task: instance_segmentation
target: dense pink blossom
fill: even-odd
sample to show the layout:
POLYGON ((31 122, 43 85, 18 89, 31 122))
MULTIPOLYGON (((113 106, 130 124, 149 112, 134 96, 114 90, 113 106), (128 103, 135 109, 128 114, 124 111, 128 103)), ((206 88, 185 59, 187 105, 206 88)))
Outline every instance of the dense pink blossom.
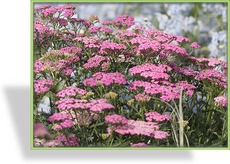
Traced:
POLYGON ((34 65, 34 72, 37 73, 38 73, 44 69, 44 65, 42 61, 38 60, 35 60, 34 65))
POLYGON ((101 62, 103 61, 107 61, 107 58, 103 56, 97 55, 93 57, 88 60, 87 63, 86 63, 82 66, 85 68, 98 68, 96 67, 100 66, 101 62))
POLYGON ((86 100, 82 100, 71 98, 64 98, 64 99, 56 101, 55 104, 56 104, 58 109, 63 110, 77 109, 88 110, 94 112, 99 113, 105 110, 113 109, 114 107, 114 106, 108 103, 106 99, 90 100, 91 101, 86 100))
POLYGON ((113 42, 103 41, 105 42, 102 42, 100 50, 100 53, 103 54, 118 52, 119 52, 127 47, 123 44, 121 44, 113 42))
POLYGON ((61 71, 61 73, 67 76, 71 75, 74 71, 74 68, 70 67, 65 67, 67 68, 63 68, 61 71))
POLYGON ((221 86, 225 88, 227 88, 227 77, 222 73, 213 69, 205 69, 201 71, 200 72, 195 78, 197 80, 207 80, 211 82, 213 82, 217 85, 221 86))
POLYGON ((88 32, 92 34, 100 32, 104 32, 104 33, 108 34, 112 32, 110 28, 102 26, 91 26, 88 31, 88 32))
POLYGON ((157 123, 152 122, 148 122, 136 120, 128 120, 127 124, 113 127, 113 130, 117 133, 121 134, 122 135, 130 134, 131 135, 140 135, 149 137, 159 139, 164 139, 168 137, 168 133, 167 132, 163 132, 165 133, 164 137, 162 134, 160 138, 157 134, 159 133, 154 134, 155 131, 159 131, 159 127, 157 123))
POLYGON ((68 119, 64 120, 64 121, 60 123, 60 126, 63 128, 69 128, 73 126, 73 121, 69 119, 68 119))
POLYGON ((173 54, 179 54, 185 57, 189 56, 188 55, 188 54, 185 48, 178 46, 180 45, 169 43, 171 44, 165 43, 163 45, 162 43, 163 53, 170 55, 169 54, 175 55, 173 54))
POLYGON ((153 121, 153 120, 158 122, 167 121, 171 120, 171 117, 166 114, 161 114, 155 111, 151 112, 149 112, 145 113, 146 119, 146 120, 150 122, 153 121))
POLYGON ((220 66, 218 65, 223 66, 223 68, 226 68, 227 66, 226 62, 218 59, 216 58, 197 58, 192 56, 188 58, 190 59, 200 63, 206 64, 211 67, 220 66))
POLYGON ((190 46, 193 48, 198 49, 202 47, 198 44, 199 43, 193 42, 193 44, 192 42, 190 46))
POLYGON ((167 132, 166 132, 158 130, 154 131, 151 135, 153 138, 161 140, 161 139, 165 139, 170 136, 169 135, 167 132))
POLYGON ((86 48, 88 48, 99 49, 101 46, 101 39, 95 36, 87 37, 88 36, 80 37, 82 36, 78 36, 72 40, 75 41, 82 42, 86 48))
POLYGON ((134 18, 132 16, 126 15, 122 15, 120 16, 114 20, 116 26, 120 27, 124 27, 128 28, 132 26, 133 24, 134 26, 135 21, 134 23, 134 18))
POLYGON ((216 107, 217 106, 227 107, 228 101, 227 97, 225 96, 217 96, 219 97, 215 97, 214 99, 216 103, 216 107))
POLYGON ((64 47, 60 49, 62 51, 68 53, 80 54, 82 51, 82 49, 75 46, 71 46, 69 47, 64 47))
POLYGON ((131 147, 148 147, 148 145, 143 142, 139 142, 141 143, 131 144, 131 147))
POLYGON ((132 74, 141 74, 139 75, 146 78, 151 77, 151 79, 155 81, 156 80, 162 79, 166 80, 170 77, 169 76, 166 72, 167 72, 171 71, 171 67, 168 66, 163 64, 159 64, 158 66, 154 64, 150 63, 146 63, 144 64, 135 66, 129 69, 129 72, 132 74))
POLYGON ((65 18, 73 16, 75 13, 75 7, 71 5, 67 5, 69 6, 67 8, 66 5, 64 6, 52 6, 48 7, 41 12, 41 16, 44 17, 50 17, 54 15, 54 14, 58 12, 60 14, 64 17, 67 17, 65 18))
POLYGON ((112 84, 125 84, 127 83, 124 75, 118 72, 110 73, 96 72, 98 73, 93 74, 91 78, 88 78, 83 81, 83 83, 85 86, 89 86, 91 87, 96 86, 101 84, 104 85, 108 86, 112 84))
POLYGON ((53 130, 57 131, 61 131, 63 128, 61 125, 57 124, 56 123, 53 127, 53 130))
MULTIPOLYGON (((188 38, 183 36, 176 36, 176 41, 180 43, 183 42, 189 42, 192 41, 188 38)), ((192 44, 193 44, 193 43, 192 42, 192 44)))
POLYGON ((77 94, 82 95, 84 95, 88 92, 85 90, 77 87, 71 86, 69 86, 65 88, 60 91, 55 95, 58 97, 63 97, 61 98, 68 96, 76 96, 77 94))
POLYGON ((187 76, 193 76, 194 77, 199 74, 199 71, 194 70, 187 66, 178 67, 175 63, 171 62, 169 62, 168 65, 175 71, 183 74, 187 76))
POLYGON ((76 136, 74 135, 66 136, 63 134, 61 134, 54 139, 60 142, 65 146, 71 146, 69 147, 74 146, 79 146, 78 140, 76 136))
POLYGON ((60 121, 68 119, 71 119, 71 115, 66 113, 55 113, 49 117, 48 120, 48 121, 52 122, 56 121, 60 121))
POLYGON ((43 137, 51 135, 50 134, 45 125, 41 123, 34 123, 34 137, 43 137))
POLYGON ((53 81, 51 80, 47 80, 43 79, 45 80, 34 80, 34 91, 38 94, 44 93, 49 91, 51 86, 53 85, 53 81))
POLYGON ((177 83, 172 83, 165 81, 161 81, 156 83, 152 83, 144 81, 136 80, 131 83, 128 88, 130 90, 136 90, 139 88, 143 88, 146 93, 149 94, 155 94, 153 95, 161 94, 160 98, 164 101, 168 101, 167 102, 173 99, 179 99, 180 95, 180 89, 185 90, 185 94, 190 95, 190 97, 193 93, 193 89, 197 88, 193 85, 182 81, 177 83))
POLYGON ((137 55, 144 54, 152 51, 157 52, 160 50, 161 46, 159 42, 150 38, 146 36, 147 37, 141 36, 137 36, 139 37, 132 38, 130 41, 132 45, 137 45, 137 47, 136 51, 137 55))
POLYGON ((123 116, 116 114, 111 114, 113 115, 109 115, 105 116, 105 123, 110 124, 116 125, 117 124, 127 124, 128 122, 128 120, 123 116))

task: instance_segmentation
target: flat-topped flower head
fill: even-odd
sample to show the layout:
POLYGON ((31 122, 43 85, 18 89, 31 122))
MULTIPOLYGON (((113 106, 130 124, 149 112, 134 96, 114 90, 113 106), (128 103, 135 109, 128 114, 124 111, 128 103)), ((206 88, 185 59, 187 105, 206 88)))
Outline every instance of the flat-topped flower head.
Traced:
POLYGON ((110 124, 116 125, 127 124, 128 122, 128 120, 123 116, 116 114, 111 114, 113 115, 109 115, 105 116, 105 123, 110 124))
POLYGON ((87 86, 93 87, 99 85, 103 85, 108 86, 112 84, 116 84, 120 85, 125 84, 127 83, 124 75, 118 72, 108 73, 98 72, 94 74, 93 74, 91 78, 88 78, 83 81, 83 83, 86 87, 87 86))
POLYGON ((61 97, 62 98, 68 96, 72 97, 70 96, 76 96, 77 94, 79 95, 83 95, 87 94, 87 91, 83 89, 77 87, 71 86, 69 86, 64 89, 60 91, 56 94, 57 97, 61 97))
POLYGON ((44 80, 35 80, 34 83, 34 91, 38 94, 40 94, 45 93, 49 91, 51 86, 53 85, 53 81, 52 80, 48 80, 42 79, 44 80))
POLYGON ((55 113, 49 117, 48 120, 48 121, 53 122, 58 121, 62 121, 67 119, 71 119, 71 115, 67 113, 55 113))
POLYGON ((114 20, 116 26, 121 28, 124 27, 124 28, 128 28, 134 25, 135 24, 134 19, 132 16, 126 15, 122 15, 120 16, 114 20))
POLYGON ((122 135, 128 135, 126 134, 133 135, 137 135, 146 136, 151 138, 160 139, 165 139, 170 135, 166 132, 159 134, 159 127, 157 123, 152 122, 148 122, 136 120, 128 120, 127 124, 119 126, 116 126, 112 128, 115 130, 113 131, 122 135), (154 133, 155 132, 157 133, 154 133))
POLYGON ((148 145, 143 142, 139 142, 141 143, 131 144, 131 147, 148 147, 148 145))
POLYGON ((216 103, 216 106, 225 107, 227 107, 228 103, 228 100, 226 96, 217 96, 219 97, 215 97, 214 99, 216 103))
POLYGON ((155 111, 146 113, 145 112, 146 120, 150 122, 153 121, 161 122, 164 121, 170 121, 171 119, 171 117, 166 114, 161 114, 155 111))

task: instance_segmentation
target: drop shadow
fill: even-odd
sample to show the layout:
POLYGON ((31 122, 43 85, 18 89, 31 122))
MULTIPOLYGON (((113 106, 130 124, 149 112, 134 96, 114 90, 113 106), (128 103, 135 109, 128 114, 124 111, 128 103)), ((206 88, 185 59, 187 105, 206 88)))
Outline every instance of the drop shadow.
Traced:
POLYGON ((83 160, 109 160, 113 159, 126 160, 148 160, 161 159, 170 161, 173 160, 177 160, 186 161, 193 158, 193 153, 189 150, 129 150, 30 150, 30 111, 31 113, 30 106, 30 90, 29 86, 6 86, 4 90, 8 103, 9 111, 12 117, 12 121, 14 125, 14 129, 18 135, 14 138, 18 138, 19 147, 20 145, 21 154, 25 159, 30 160, 40 160, 38 159, 55 160, 53 159, 60 160, 76 159, 83 160))

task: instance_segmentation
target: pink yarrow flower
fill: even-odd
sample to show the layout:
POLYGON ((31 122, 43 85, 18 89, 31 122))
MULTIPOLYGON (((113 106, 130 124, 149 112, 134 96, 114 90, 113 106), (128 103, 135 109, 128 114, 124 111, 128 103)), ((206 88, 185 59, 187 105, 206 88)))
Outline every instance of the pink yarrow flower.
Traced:
POLYGON ((53 85, 53 81, 51 80, 34 80, 34 91, 38 94, 44 93, 49 91, 51 86, 53 85))
POLYGON ((216 103, 216 106, 227 107, 228 101, 226 96, 217 96, 219 97, 215 97, 214 99, 216 103))
POLYGON ((165 114, 161 114, 155 111, 154 112, 150 112, 146 113, 145 112, 146 120, 150 122, 153 121, 161 122, 164 121, 170 121, 171 119, 171 117, 165 114))
POLYGON ((88 92, 86 90, 72 86, 69 86, 64 89, 60 91, 56 94, 57 97, 61 97, 62 98, 68 96, 76 96, 77 94, 80 95, 84 95, 88 92))
POLYGON ((131 147, 148 147, 148 145, 143 142, 139 142, 141 143, 131 144, 131 147))
POLYGON ((128 120, 123 116, 115 114, 111 114, 113 115, 109 115, 105 116, 105 123, 110 124, 116 125, 117 124, 127 124, 128 122, 128 120))

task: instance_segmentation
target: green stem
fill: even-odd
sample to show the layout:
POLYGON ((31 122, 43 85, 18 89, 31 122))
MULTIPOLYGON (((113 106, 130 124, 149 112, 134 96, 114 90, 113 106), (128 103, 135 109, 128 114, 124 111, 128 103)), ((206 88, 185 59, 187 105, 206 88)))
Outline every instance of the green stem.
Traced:
POLYGON ((183 114, 182 99, 182 89, 180 92, 179 107, 179 133, 180 143, 180 147, 184 147, 184 127, 183 118, 183 114))

